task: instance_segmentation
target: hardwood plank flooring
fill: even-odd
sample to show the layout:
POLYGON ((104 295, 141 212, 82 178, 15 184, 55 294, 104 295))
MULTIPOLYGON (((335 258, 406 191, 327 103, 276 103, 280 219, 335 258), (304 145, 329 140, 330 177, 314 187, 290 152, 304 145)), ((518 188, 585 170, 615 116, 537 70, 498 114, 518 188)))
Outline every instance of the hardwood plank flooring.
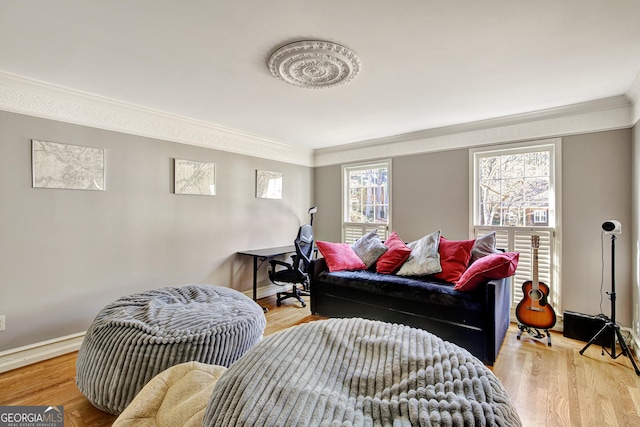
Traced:
POLYGON ((519 329, 511 324, 493 371, 502 382, 518 410, 524 426, 566 427, 571 426, 640 426, 640 377, 636 376, 629 360, 625 355, 613 360, 607 353, 602 354, 602 347, 591 345, 583 355, 578 354, 586 343, 564 337, 558 333, 552 332, 552 347, 546 346, 546 338, 539 340, 524 334, 519 342, 516 337, 519 329))
MULTIPOLYGON (((582 355, 578 354, 586 343, 566 338, 557 333, 552 333, 552 347, 547 347, 546 339, 538 340, 524 334, 521 340, 516 340, 517 328, 513 324, 508 332, 493 371, 502 382, 518 410, 524 426, 620 426, 640 426, 640 377, 636 376, 627 357, 623 356, 613 360, 608 354, 601 355, 601 347, 593 345, 582 355)), ((96 427, 111 426, 116 417, 102 412, 93 407, 75 387, 75 364, 77 353, 72 353, 26 367, 0 374, 0 405, 63 405, 65 410, 65 426, 70 427, 92 426, 96 427)), ((297 324, 321 319, 311 315, 309 308, 301 308, 299 304, 292 300, 285 301, 281 307, 276 307, 275 298, 269 297, 259 302, 268 308, 265 337, 297 324)))

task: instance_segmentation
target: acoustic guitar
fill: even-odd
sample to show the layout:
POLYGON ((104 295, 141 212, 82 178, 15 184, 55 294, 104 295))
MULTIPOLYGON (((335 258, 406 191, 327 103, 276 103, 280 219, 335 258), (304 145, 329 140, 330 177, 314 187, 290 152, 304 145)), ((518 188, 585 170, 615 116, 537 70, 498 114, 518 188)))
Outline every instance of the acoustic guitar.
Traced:
POLYGON ((516 316, 519 322, 527 327, 546 330, 552 328, 556 322, 556 316, 555 312, 548 302, 549 291, 549 287, 538 280, 538 260, 539 236, 535 235, 531 238, 532 242, 533 258, 532 262, 533 276, 533 280, 524 282, 522 286, 523 297, 516 308, 516 316))

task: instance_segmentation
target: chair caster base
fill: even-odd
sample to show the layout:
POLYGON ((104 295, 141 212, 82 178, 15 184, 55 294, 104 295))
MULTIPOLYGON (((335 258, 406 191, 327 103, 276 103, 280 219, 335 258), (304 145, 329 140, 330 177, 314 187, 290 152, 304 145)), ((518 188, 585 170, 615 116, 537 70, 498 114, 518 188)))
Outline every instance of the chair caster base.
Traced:
POLYGON ((294 292, 290 293, 278 293, 276 303, 278 307, 280 307, 283 300, 290 298, 294 298, 298 300, 301 304, 303 309, 304 308, 306 307, 306 303, 302 297, 299 295, 305 295, 304 293, 294 292))

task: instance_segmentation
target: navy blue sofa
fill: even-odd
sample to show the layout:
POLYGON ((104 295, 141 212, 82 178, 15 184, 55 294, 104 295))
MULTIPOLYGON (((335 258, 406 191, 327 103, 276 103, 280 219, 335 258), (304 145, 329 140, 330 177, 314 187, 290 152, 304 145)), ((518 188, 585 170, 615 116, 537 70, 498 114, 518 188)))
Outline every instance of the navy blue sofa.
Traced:
POLYGON ((419 277, 407 277, 377 273, 372 270, 329 272, 324 259, 320 258, 312 261, 309 272, 310 278, 311 312, 316 315, 326 317, 359 317, 402 324, 426 330, 466 349, 485 363, 493 366, 510 322, 511 292, 508 279, 491 280, 469 292, 455 291, 452 284, 437 281, 429 276, 419 277))

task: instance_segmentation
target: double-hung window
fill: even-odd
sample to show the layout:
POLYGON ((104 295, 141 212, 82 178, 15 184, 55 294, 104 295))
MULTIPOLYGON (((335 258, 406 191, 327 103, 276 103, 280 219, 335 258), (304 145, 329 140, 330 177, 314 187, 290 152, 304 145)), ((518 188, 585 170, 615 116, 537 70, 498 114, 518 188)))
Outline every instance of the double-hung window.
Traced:
POLYGON ((376 230, 381 239, 386 239, 390 225, 391 211, 390 197, 391 179, 391 160, 377 162, 347 165, 343 165, 343 187, 342 240, 346 243, 353 243, 360 237, 369 232, 376 230))
POLYGON ((512 307, 522 300, 522 283, 533 278, 533 255, 538 254, 538 280, 550 286, 550 301, 557 313, 560 309, 559 266, 557 249, 560 236, 560 139, 469 150, 472 173, 472 229, 476 237, 495 231, 499 248, 520 253, 519 265, 512 281, 512 307), (538 236, 535 246, 533 236, 538 236))

